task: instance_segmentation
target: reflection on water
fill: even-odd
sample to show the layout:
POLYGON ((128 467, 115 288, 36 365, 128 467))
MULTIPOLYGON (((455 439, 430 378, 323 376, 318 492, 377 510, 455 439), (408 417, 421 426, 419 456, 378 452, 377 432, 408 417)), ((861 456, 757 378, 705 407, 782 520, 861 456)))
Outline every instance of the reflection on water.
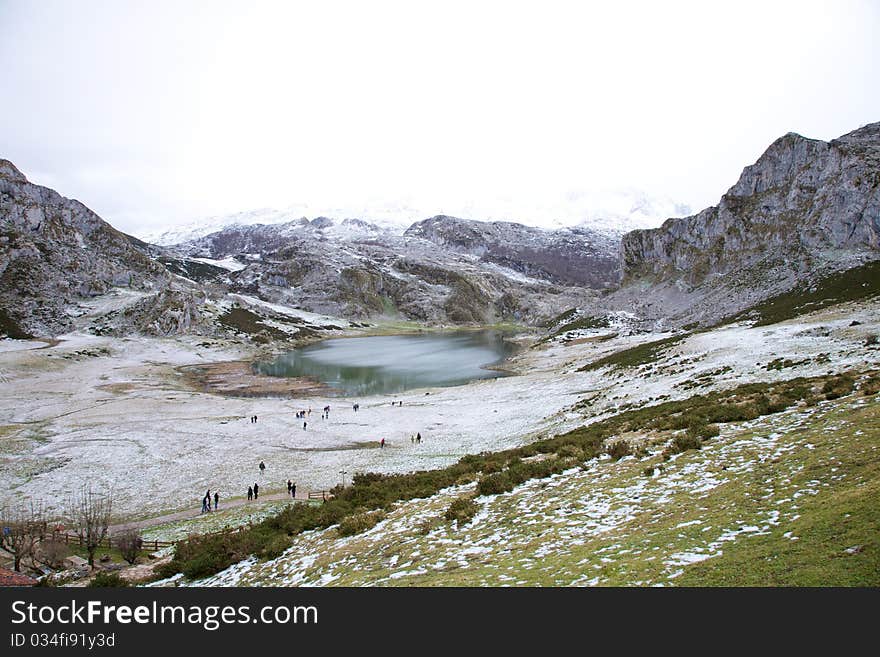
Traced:
POLYGON ((504 374, 483 368, 497 363, 511 354, 511 346, 503 340, 501 333, 494 331, 480 331, 434 334, 353 338, 328 340, 284 354, 272 363, 256 363, 255 368, 259 373, 284 377, 309 377, 320 381, 350 396, 400 392, 415 388, 459 385, 475 379, 499 377, 504 374))

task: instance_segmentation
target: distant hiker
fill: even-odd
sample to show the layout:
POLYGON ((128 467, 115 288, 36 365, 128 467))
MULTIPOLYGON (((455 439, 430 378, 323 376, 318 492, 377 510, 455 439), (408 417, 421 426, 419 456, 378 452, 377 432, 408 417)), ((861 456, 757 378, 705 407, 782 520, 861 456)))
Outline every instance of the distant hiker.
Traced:
POLYGON ((219 492, 215 491, 214 496, 214 508, 215 512, 218 508, 219 500, 219 492))
POLYGON ((291 494, 292 498, 295 498, 296 496, 296 484, 294 483, 291 488, 291 494))
POLYGON ((254 423, 257 423, 257 415, 254 415, 254 423))
POLYGON ((414 444, 415 442, 415 437, 413 434, 411 437, 411 443, 414 444))
POLYGON ((259 487, 257 483, 255 482, 253 486, 253 490, 254 500, 258 499, 258 495, 259 487))
POLYGON ((304 421, 303 424, 303 430, 306 430, 307 426, 307 422, 304 421))
POLYGON ((292 482, 289 478, 287 481, 287 486, 288 494, 292 493, 291 492, 292 486, 292 482))
POLYGON ((309 406, 308 410, 308 414, 310 417, 310 415, 312 411, 312 410, 309 406))
POLYGON ((385 446, 385 440, 383 437, 380 442, 380 448, 384 448, 385 446))
POLYGON ((259 466, 260 471, 261 475, 263 474, 266 467, 264 461, 261 460, 259 466))
POLYGON ((253 488, 249 485, 247 492, 247 498, 248 500, 252 500, 254 495, 253 488))
POLYGON ((201 513, 206 513, 208 509, 208 498, 206 495, 202 500, 202 506, 201 513))
POLYGON ((421 440, 421 435, 419 431, 416 436, 416 442, 420 444, 421 440))
POLYGON ((356 413, 359 409, 359 404, 357 403, 356 402, 353 406, 354 413, 355 411, 356 413))

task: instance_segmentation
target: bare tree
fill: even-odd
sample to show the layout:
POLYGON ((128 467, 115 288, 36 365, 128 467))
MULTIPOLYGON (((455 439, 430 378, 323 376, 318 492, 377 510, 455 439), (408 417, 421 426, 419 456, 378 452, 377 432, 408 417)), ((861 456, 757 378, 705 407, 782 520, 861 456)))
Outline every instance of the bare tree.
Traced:
POLYGON ((128 564, 135 565, 143 545, 143 541, 141 533, 139 529, 135 527, 126 527, 119 533, 115 535, 115 542, 123 557, 128 564))
POLYGON ((48 536, 42 540, 36 548, 33 558, 35 562, 43 565, 55 570, 62 568, 66 559, 70 556, 71 550, 69 546, 63 542, 51 536, 48 536))
POLYGON ((69 521, 88 554, 88 563, 93 569, 95 552, 107 535, 112 511, 112 495, 96 493, 90 486, 83 485, 79 491, 68 504, 69 521))
POLYGON ((22 559, 29 558, 33 561, 37 545, 44 536, 47 530, 42 504, 31 501, 27 504, 22 504, 14 506, 6 506, 0 509, 0 548, 12 555, 15 571, 21 571, 22 559))

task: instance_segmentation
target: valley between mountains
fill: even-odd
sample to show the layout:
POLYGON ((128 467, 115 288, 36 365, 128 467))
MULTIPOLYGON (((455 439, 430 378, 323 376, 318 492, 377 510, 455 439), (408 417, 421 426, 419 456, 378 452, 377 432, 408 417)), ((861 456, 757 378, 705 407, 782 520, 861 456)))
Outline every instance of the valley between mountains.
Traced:
MULTIPOLYGON (((174 244, 155 245, 119 232, 80 203, 29 182, 9 161, 0 161, 0 344, 0 507, 38 499, 52 517, 63 518, 69 496, 84 483, 113 494, 115 527, 136 523, 148 540, 177 541, 122 576, 143 584, 228 586, 349 585, 543 585, 877 585, 880 571, 880 420, 876 404, 880 378, 880 124, 870 124, 828 143, 789 133, 772 144, 713 207, 650 229, 622 233, 586 225, 554 230, 441 216, 416 220, 403 231, 359 218, 292 218, 270 224, 233 225, 174 244), (251 364, 326 339, 484 329, 504 331, 514 351, 500 366, 508 375, 455 385, 349 398, 310 381, 263 376, 251 364), (222 495, 218 511, 199 515, 200 500, 207 488, 222 495), (283 494, 290 478, 302 492, 295 501, 283 494), (244 499, 254 481, 260 483, 261 501, 244 499), (326 500, 307 500, 307 491, 325 491, 326 500), (307 430, 296 414, 310 408, 307 430)), ((56 581, 80 586, 88 579, 60 569, 56 581)))

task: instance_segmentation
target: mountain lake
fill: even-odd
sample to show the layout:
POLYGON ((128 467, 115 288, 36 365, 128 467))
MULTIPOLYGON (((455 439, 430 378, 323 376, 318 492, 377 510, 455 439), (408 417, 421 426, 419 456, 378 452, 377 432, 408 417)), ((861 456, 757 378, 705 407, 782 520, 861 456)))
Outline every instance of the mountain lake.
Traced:
POLYGON ((344 396, 360 396, 397 393, 424 387, 444 387, 461 385, 474 380, 506 376, 507 372, 487 368, 495 366, 513 353, 513 345, 505 341, 501 331, 483 330, 332 339, 323 341, 286 353, 272 362, 254 364, 254 370, 261 374, 279 377, 303 377, 320 381, 344 396))

